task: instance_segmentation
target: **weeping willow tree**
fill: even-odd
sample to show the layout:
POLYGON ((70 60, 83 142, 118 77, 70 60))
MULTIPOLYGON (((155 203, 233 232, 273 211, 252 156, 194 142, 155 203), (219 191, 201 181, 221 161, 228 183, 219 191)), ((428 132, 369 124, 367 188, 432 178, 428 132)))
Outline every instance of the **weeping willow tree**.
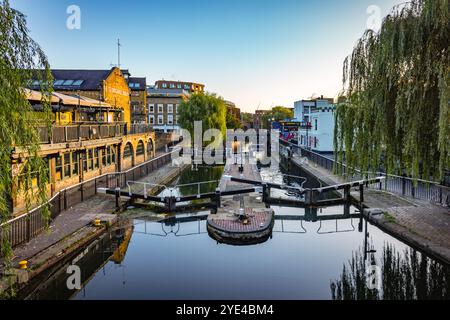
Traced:
POLYGON ((440 180, 450 165, 450 110, 449 105, 450 61, 449 48, 450 20, 448 0, 415 0, 394 8, 383 21, 381 29, 378 33, 368 30, 357 43, 351 55, 344 60, 343 77, 343 90, 336 112, 335 141, 336 161, 345 161, 350 168, 366 171, 373 171, 383 168, 387 173, 407 174, 413 177, 440 180))
MULTIPOLYGON (((46 187, 48 180, 48 171, 46 163, 38 156, 39 148, 39 136, 37 130, 37 120, 42 125, 50 126, 50 108, 48 103, 51 90, 51 75, 49 70, 47 58, 39 46, 29 35, 24 15, 10 7, 8 0, 0 0, 0 225, 4 223, 11 218, 11 200, 15 193, 24 195, 28 210, 33 204, 46 202, 46 187), (24 88, 28 86, 32 79, 36 77, 40 80, 44 111, 37 116, 26 97, 24 88), (20 148, 21 158, 17 164, 12 164, 11 157, 12 153, 20 148), (43 73, 36 74, 35 69, 45 69, 43 73)), ((9 268, 12 255, 12 251, 9 241, 9 230, 7 225, 3 225, 0 230, 1 239, 0 248, 4 267, 9 268)), ((44 208, 43 215, 48 218, 48 209, 44 208)))
POLYGON ((332 300, 446 300, 450 299, 450 267, 430 259, 424 255, 410 248, 406 249, 402 252, 397 251, 393 245, 385 243, 381 258, 377 260, 372 254, 369 262, 380 266, 382 276, 380 290, 374 289, 369 289, 367 285, 366 264, 362 247, 353 254, 351 260, 344 266, 339 280, 333 281, 330 285, 332 300))

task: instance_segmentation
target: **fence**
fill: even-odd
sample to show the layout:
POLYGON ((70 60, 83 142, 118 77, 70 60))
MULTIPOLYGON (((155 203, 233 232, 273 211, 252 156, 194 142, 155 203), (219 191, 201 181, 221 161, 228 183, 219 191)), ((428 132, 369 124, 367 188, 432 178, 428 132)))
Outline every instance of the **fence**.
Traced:
MULTIPOLYGON (((50 210, 51 219, 55 219, 61 212, 94 196, 97 194, 97 188, 114 188, 118 187, 123 188, 126 186, 128 181, 134 181, 151 173, 165 164, 169 163, 171 160, 172 153, 167 153, 135 167, 127 171, 105 174, 67 188, 58 192, 49 200, 47 204, 50 210)), ((4 223, 0 225, 0 238, 2 241, 4 236, 8 237, 10 245, 14 247, 27 242, 45 229, 46 225, 46 221, 43 215, 43 210, 44 206, 40 206, 27 213, 4 223)))
MULTIPOLYGON (((435 182, 418 179, 413 179, 406 176, 401 176, 388 174, 381 172, 366 172, 362 173, 358 170, 354 170, 355 174, 352 174, 352 178, 360 180, 366 178, 371 178, 379 176, 383 176, 385 177, 384 181, 370 187, 386 191, 408 197, 421 200, 425 200, 437 205, 448 207, 450 207, 450 187, 443 186, 435 182)), ((351 173, 345 163, 337 162, 333 159, 325 157, 325 156, 292 144, 290 146, 296 154, 302 157, 306 157, 310 161, 316 165, 326 169, 331 172, 338 166, 340 170, 345 176, 351 173)))

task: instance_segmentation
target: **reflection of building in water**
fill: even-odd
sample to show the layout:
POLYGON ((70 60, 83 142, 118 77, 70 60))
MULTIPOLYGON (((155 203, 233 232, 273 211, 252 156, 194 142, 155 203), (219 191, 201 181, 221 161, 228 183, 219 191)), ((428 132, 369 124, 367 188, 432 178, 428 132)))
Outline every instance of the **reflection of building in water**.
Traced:
POLYGON ((117 231, 122 233, 120 234, 121 238, 121 242, 117 248, 114 252, 110 260, 118 264, 122 263, 125 257, 133 232, 133 228, 132 226, 126 229, 121 229, 117 231))
POLYGON ((21 300, 23 299, 38 300, 64 300, 69 299, 77 294, 78 290, 69 290, 67 287, 67 280, 72 275, 67 273, 68 267, 72 265, 76 265, 80 268, 82 289, 98 271, 105 267, 110 260, 116 263, 121 263, 125 256, 133 231, 133 225, 126 228, 118 230, 114 233, 106 233, 100 238, 92 242, 86 247, 80 250, 69 259, 71 260, 59 264, 58 268, 51 270, 44 275, 32 280, 24 289, 20 291, 17 298, 21 300))

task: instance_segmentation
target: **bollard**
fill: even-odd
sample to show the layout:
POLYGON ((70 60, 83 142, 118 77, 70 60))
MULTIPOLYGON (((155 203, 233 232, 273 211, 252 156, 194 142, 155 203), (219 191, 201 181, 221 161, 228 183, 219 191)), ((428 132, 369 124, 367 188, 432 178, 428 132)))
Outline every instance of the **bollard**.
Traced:
POLYGON ((21 270, 25 270, 28 269, 28 261, 24 260, 22 261, 20 261, 19 264, 21 270))
POLYGON ((214 201, 217 208, 220 208, 221 206, 221 192, 220 188, 216 188, 215 194, 215 198, 214 201))

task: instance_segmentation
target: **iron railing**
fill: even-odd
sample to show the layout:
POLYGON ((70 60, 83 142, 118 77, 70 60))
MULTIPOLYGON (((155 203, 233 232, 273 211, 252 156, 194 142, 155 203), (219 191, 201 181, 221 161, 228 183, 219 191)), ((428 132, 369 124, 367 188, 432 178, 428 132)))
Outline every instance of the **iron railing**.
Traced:
MULTIPOLYGON (((9 244, 14 247, 27 242, 45 229, 46 225, 46 220, 43 215, 44 206, 48 206, 51 215, 51 219, 55 219, 61 212, 90 198, 97 194, 97 188, 122 188, 126 187, 128 181, 134 181, 151 173, 165 164, 169 163, 173 157, 171 152, 150 160, 131 169, 123 172, 110 173, 102 175, 67 188, 56 193, 47 203, 36 208, 23 215, 10 220, 0 225, 0 240, 6 236, 9 240, 9 244)), ((0 241, 0 249, 2 242, 0 241)))
POLYGON ((350 170, 347 165, 310 150, 305 149, 296 145, 290 144, 293 153, 305 158, 309 161, 331 172, 337 168, 345 176, 352 180, 356 179, 359 180, 381 176, 385 177, 384 181, 370 187, 400 195, 404 197, 428 201, 434 204, 446 207, 450 207, 450 188, 435 182, 419 179, 415 179, 405 176, 401 176, 389 174, 382 172, 362 172, 358 170, 350 170))
POLYGON ((135 124, 129 125, 122 123, 79 123, 81 124, 58 125, 52 126, 51 128, 43 127, 38 127, 38 133, 40 137, 41 144, 65 143, 108 138, 119 137, 130 134, 140 134, 153 132, 151 126, 146 124, 135 124))

